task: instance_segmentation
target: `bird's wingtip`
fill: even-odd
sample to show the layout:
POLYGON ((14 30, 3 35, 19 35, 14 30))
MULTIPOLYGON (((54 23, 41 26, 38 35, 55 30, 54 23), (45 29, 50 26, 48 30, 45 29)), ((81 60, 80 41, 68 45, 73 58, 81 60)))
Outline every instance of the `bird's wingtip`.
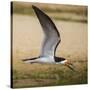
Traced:
POLYGON ((36 6, 32 5, 32 7, 34 10, 38 9, 36 6))
POLYGON ((32 8, 35 8, 34 4, 33 6, 32 4, 32 8))

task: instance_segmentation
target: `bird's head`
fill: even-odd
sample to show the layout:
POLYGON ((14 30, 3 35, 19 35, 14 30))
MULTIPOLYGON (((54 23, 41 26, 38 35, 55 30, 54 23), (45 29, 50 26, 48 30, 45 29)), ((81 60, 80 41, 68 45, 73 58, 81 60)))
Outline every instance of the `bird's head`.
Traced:
POLYGON ((75 71, 74 66, 70 61, 64 58, 60 57, 55 57, 55 62, 58 64, 62 64, 68 67, 69 68, 73 71, 75 71))

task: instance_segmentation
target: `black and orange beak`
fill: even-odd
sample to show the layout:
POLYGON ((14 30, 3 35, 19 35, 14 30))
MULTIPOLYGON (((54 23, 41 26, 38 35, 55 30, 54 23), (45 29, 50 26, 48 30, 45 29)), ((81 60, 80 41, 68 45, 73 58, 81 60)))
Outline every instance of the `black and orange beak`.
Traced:
POLYGON ((73 71, 75 71, 74 65, 70 62, 67 61, 69 60, 65 60, 64 66, 65 65, 66 66, 73 71))

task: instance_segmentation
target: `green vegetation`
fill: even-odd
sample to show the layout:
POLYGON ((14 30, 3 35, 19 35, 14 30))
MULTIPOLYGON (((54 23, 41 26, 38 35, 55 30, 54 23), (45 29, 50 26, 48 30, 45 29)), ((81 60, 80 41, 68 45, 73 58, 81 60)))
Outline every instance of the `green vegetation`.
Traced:
MULTIPOLYGON (((19 67, 19 69, 15 68, 15 70, 13 67, 13 86, 14 88, 25 87, 30 87, 45 86, 49 86, 64 85, 69 85, 82 84, 86 84, 87 82, 87 65, 85 63, 87 62, 78 62, 79 65, 82 65, 77 68, 78 72, 74 72, 69 69, 66 67, 62 65, 43 65, 43 67, 40 63, 40 65, 38 64, 30 65, 29 63, 30 66, 28 70, 24 69, 22 71, 19 67), (38 67, 39 65, 39 68, 37 68, 38 67), (36 69, 35 68, 36 66, 36 69)), ((27 65, 26 68, 28 68, 27 65)), ((80 61, 79 59, 78 61, 80 61)))

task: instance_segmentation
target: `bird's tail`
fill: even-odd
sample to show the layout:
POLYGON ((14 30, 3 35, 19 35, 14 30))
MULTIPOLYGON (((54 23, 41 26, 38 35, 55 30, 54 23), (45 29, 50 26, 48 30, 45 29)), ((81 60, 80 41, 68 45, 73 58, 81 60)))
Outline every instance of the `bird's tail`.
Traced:
POLYGON ((24 61, 26 63, 32 63, 30 64, 34 63, 37 63, 38 62, 38 58, 40 57, 36 57, 34 58, 30 58, 21 60, 24 61))

